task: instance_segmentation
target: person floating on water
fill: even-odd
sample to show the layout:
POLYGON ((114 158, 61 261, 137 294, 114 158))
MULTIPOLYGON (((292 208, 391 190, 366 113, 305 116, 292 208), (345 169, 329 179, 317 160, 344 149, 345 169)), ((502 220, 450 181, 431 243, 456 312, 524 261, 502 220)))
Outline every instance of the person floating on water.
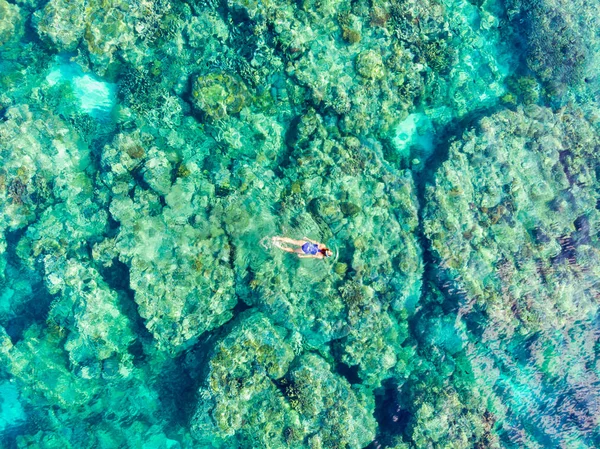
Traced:
POLYGON ((299 258, 314 258, 321 259, 332 256, 333 252, 323 244, 313 240, 304 237, 305 240, 295 240, 290 238, 277 236, 272 238, 273 245, 287 252, 293 253, 297 254, 299 258), (282 244, 285 243, 298 246, 298 248, 291 248, 282 244))

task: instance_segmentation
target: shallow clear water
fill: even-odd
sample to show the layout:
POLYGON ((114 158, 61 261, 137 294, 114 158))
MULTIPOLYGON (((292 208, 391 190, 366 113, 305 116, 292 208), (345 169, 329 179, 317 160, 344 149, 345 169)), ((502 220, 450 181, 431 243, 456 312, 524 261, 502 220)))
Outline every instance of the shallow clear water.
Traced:
POLYGON ((390 2, 150 1, 0 0, 0 447, 13 448, 591 448, 600 447, 600 294, 600 199, 599 2, 439 0, 390 2), (295 239, 282 245, 292 251, 309 238, 331 248, 331 258, 301 258, 274 245, 274 235, 295 239))

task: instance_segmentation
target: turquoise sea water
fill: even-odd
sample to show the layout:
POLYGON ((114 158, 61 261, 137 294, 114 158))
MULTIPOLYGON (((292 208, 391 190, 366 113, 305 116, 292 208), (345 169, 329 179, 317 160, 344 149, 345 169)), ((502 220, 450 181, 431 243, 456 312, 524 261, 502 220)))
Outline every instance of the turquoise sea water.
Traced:
POLYGON ((528 448, 590 449, 600 447, 600 103, 600 18, 598 1, 520 0, 309 0, 272 2, 268 0, 0 0, 0 448, 309 448, 313 449, 528 448), (272 236, 323 242, 334 254, 326 259, 301 259, 272 245, 272 236))

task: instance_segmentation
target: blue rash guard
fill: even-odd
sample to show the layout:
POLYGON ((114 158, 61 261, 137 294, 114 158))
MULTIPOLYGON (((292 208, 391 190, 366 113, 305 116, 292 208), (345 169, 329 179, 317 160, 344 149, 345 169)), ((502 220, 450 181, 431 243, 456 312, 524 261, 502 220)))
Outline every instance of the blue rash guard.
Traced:
POLYGON ((314 255, 318 253, 319 251, 318 245, 315 244, 310 242, 307 242, 303 244, 301 248, 304 253, 310 255, 314 255))

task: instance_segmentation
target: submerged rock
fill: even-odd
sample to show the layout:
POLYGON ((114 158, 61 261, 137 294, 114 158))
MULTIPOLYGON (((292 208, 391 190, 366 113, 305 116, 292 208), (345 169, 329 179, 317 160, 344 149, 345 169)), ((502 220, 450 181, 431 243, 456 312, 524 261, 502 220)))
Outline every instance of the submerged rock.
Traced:
POLYGON ((228 74, 209 74, 205 76, 201 75, 193 77, 191 94, 193 103, 198 109, 207 115, 210 119, 222 119, 229 115, 239 113, 245 104, 247 95, 244 84, 233 76, 228 74))
POLYGON ((11 42, 17 41, 23 32, 23 21, 20 8, 16 5, 8 2, 5 0, 0 0, 0 50, 3 50, 3 46, 11 42))
POLYGON ((58 48, 59 51, 73 51, 78 45, 84 33, 86 24, 83 19, 86 5, 85 1, 69 0, 50 0, 43 9, 37 11, 34 15, 34 22, 40 37, 46 39, 58 48))

